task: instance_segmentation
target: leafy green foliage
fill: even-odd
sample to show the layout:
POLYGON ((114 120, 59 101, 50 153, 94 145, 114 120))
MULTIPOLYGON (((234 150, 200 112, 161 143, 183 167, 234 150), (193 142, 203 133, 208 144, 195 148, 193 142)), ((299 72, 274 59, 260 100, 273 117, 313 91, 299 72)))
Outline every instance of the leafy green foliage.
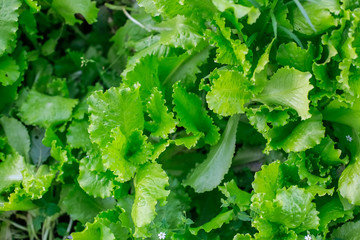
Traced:
POLYGON ((316 1, 284 0, 121 0, 117 1, 71 0, 0 0, 0 239, 102 239, 117 240, 140 239, 223 239, 246 240, 279 239, 358 239, 360 195, 360 74, 360 3, 354 0, 320 0, 316 1))

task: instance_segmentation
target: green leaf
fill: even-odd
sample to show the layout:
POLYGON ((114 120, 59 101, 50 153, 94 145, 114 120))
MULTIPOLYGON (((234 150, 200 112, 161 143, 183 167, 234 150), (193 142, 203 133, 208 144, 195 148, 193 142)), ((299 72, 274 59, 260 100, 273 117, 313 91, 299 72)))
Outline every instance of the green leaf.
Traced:
POLYGON ((150 96, 154 88, 158 88, 160 91, 160 84, 158 76, 158 69, 159 65, 158 58, 153 55, 147 55, 134 65, 132 69, 125 70, 124 79, 124 83, 128 86, 133 86, 137 83, 140 83, 140 93, 141 99, 145 102, 150 96))
POLYGON ((10 50, 10 46, 14 43, 16 36, 16 32, 18 28, 18 20, 19 14, 18 10, 21 5, 21 1, 17 0, 1 0, 0 2, 0 6, 2 6, 0 14, 0 56, 4 54, 4 52, 11 52, 10 50))
POLYGON ((252 235, 246 234, 247 235, 243 234, 236 234, 233 239, 234 240, 251 240, 254 239, 250 236, 252 235))
POLYGON ((164 189, 168 186, 168 178, 165 172, 158 163, 148 163, 139 169, 136 176, 134 181, 135 189, 135 198, 131 214, 133 220, 135 225, 135 231, 134 236, 139 237, 145 237, 144 232, 140 229, 148 226, 155 217, 155 207, 158 201, 160 205, 164 205, 166 203, 166 199, 169 194, 169 191, 164 189))
POLYGON ((278 149, 282 148, 286 152, 292 152, 290 151, 298 152, 306 150, 311 148, 315 146, 320 143, 322 139, 325 135, 325 128, 323 125, 321 115, 317 113, 307 120, 288 124, 285 126, 271 129, 267 135, 268 141, 267 149, 278 149))
POLYGON ((265 86, 263 91, 255 99, 268 105, 277 104, 295 109, 298 113, 303 120, 312 116, 309 112, 309 106, 308 93, 314 87, 308 82, 312 75, 309 73, 305 73, 289 67, 285 67, 278 70, 270 79, 265 86))
POLYGON ((227 198, 226 202, 229 203, 236 205, 240 208, 241 211, 245 211, 245 210, 249 209, 251 201, 251 194, 240 189, 236 184, 234 180, 229 181, 231 182, 224 183, 224 186, 219 186, 219 189, 227 198))
POLYGON ((179 121, 178 125, 184 127, 189 135, 191 132, 195 135, 202 133, 204 137, 205 143, 213 145, 218 141, 220 136, 218 132, 218 127, 213 124, 213 120, 208 116, 207 111, 202 107, 202 102, 197 95, 188 92, 179 84, 174 87, 173 100, 174 106, 175 104, 174 110, 177 114, 176 116, 179 121))
POLYGON ((225 130, 221 137, 220 141, 215 146, 211 147, 210 151, 205 161, 200 164, 193 169, 184 182, 184 184, 192 187, 195 191, 199 193, 212 190, 219 185, 228 171, 231 165, 235 149, 236 133, 238 123, 239 119, 239 115, 233 115, 229 120, 225 130))
POLYGON ((20 71, 19 67, 16 62, 12 57, 5 55, 1 57, 0 58, 0 83, 4 86, 12 85, 13 84, 17 81, 20 76, 20 71))
POLYGON ((244 75, 237 71, 231 70, 220 70, 216 72, 218 73, 219 77, 213 80, 210 92, 207 93, 206 98, 209 108, 214 111, 214 112, 223 116, 230 116, 234 114, 240 113, 244 113, 244 106, 250 99, 252 95, 249 89, 250 84, 248 80, 244 75))
POLYGON ((360 195, 359 191, 353 190, 358 188, 359 187, 360 179, 360 160, 358 156, 355 156, 354 161, 349 164, 341 174, 339 181, 339 191, 342 197, 346 199, 352 204, 356 205, 360 205, 360 195))
POLYGON ((72 234, 72 239, 77 240, 94 240, 103 239, 110 240, 114 240, 116 239, 110 228, 105 225, 101 220, 96 219, 93 223, 86 222, 85 229, 81 232, 77 232, 72 234))
POLYGON ((38 3, 37 0, 24 0, 25 3, 31 8, 32 12, 39 12, 41 8, 38 3))
POLYGON ((193 235, 197 235, 199 231, 203 229, 204 231, 208 233, 214 229, 221 228, 223 224, 229 223, 234 217, 234 215, 235 215, 233 210, 230 210, 219 214, 208 222, 201 226, 195 228, 191 228, 189 229, 190 231, 193 235))
POLYGON ((209 56, 210 52, 210 47, 208 46, 201 49, 197 49, 192 51, 191 53, 187 52, 184 53, 179 56, 171 57, 167 57, 162 59, 159 66, 159 77, 161 82, 163 86, 167 87, 167 89, 171 89, 172 85, 180 80, 185 86, 194 84, 197 78, 196 75, 201 72, 199 66, 205 62, 209 56))
POLYGON ((91 143, 88 131, 89 123, 87 120, 80 120, 82 121, 73 120, 70 125, 66 134, 67 142, 72 148, 83 148, 81 149, 86 150, 91 147, 91 143))
POLYGON ((110 131, 116 127, 119 127, 122 133, 126 136, 130 135, 131 132, 136 129, 143 130, 144 126, 144 120, 142 104, 139 91, 140 85, 136 85, 132 88, 120 87, 115 88, 115 87, 108 89, 104 94, 100 91, 95 91, 88 99, 90 118, 90 125, 88 131, 89 131, 92 142, 96 143, 101 147, 105 147, 110 140, 110 131))
POLYGON ((56 172, 52 170, 51 171, 47 165, 42 165, 37 169, 36 170, 34 165, 30 165, 26 167, 22 173, 23 175, 23 180, 22 184, 27 195, 31 197, 31 199, 40 199, 48 190, 51 185, 53 180, 56 176, 56 172))
POLYGON ((4 201, 0 196, 0 211, 27 211, 38 208, 38 206, 33 203, 28 197, 24 190, 16 187, 15 192, 14 192, 9 195, 8 200, 9 201, 4 201))
POLYGON ((59 124, 64 122, 70 119, 73 109, 78 102, 78 100, 74 99, 65 98, 58 96, 50 96, 43 94, 37 92, 33 90, 31 90, 23 103, 20 108, 20 115, 22 119, 26 124, 31 125, 36 125, 44 128, 59 124))
POLYGON ((327 199, 328 201, 323 205, 319 208, 319 213, 320 223, 319 230, 324 233, 324 237, 329 231, 328 229, 331 225, 330 223, 340 218, 342 218, 346 215, 350 215, 348 216, 352 218, 352 211, 350 210, 345 210, 339 198, 337 197, 336 197, 331 199, 327 199))
POLYGON ((207 31, 207 34, 210 38, 210 43, 217 46, 216 54, 216 59, 215 61, 221 64, 227 64, 237 66, 241 66, 243 69, 243 73, 247 74, 251 66, 250 62, 246 58, 247 53, 248 55, 249 50, 245 44, 238 39, 234 40, 231 37, 231 29, 225 26, 225 19, 215 16, 214 24, 216 28, 216 32, 211 31, 207 31))
MULTIPOLYGON (((320 34, 324 32, 331 27, 336 25, 336 21, 329 10, 325 3, 323 4, 316 2, 307 1, 302 4, 303 7, 308 16, 316 31, 310 26, 308 22, 299 8, 294 8, 291 19, 293 22, 294 29, 299 32, 306 35, 316 35, 320 34)), ((329 1, 323 1, 324 3, 331 2, 336 4, 337 0, 333 0, 329 1)))
POLYGON ((7 155, 5 161, 1 162, 0 165, 0 192, 2 192, 7 191, 10 187, 15 185, 19 185, 23 179, 22 171, 26 168, 26 164, 23 157, 16 153, 15 153, 11 155, 7 155))
POLYGON ((302 228, 302 225, 306 225, 308 227, 304 229, 317 229, 319 225, 319 219, 317 215, 319 213, 316 211, 315 204, 311 202, 313 199, 313 195, 300 188, 296 186, 292 186, 287 189, 278 189, 274 201, 272 205, 264 204, 263 213, 263 217, 269 221, 282 224, 290 228, 302 228))
POLYGON ((276 161, 268 165, 262 165, 261 170, 255 173, 255 177, 253 182, 252 185, 253 188, 255 193, 264 195, 264 200, 270 200, 274 199, 276 194, 276 190, 281 187, 281 183, 280 179, 282 178, 282 173, 280 167, 280 161, 276 161))
POLYGON ((248 7, 239 4, 235 4, 233 0, 212 0, 213 4, 216 6, 219 11, 223 12, 228 9, 233 9, 235 17, 239 19, 247 15, 249 15, 248 23, 251 24, 255 22, 260 13, 259 9, 255 8, 254 6, 248 7))
POLYGON ((358 131, 360 131, 360 124, 357 120, 360 116, 360 101, 356 100, 351 108, 346 104, 338 101, 332 101, 322 112, 324 119, 325 120, 338 123, 344 124, 353 128, 357 130, 358 131))
POLYGON ((134 175, 139 165, 144 163, 149 160, 152 153, 152 145, 146 142, 146 136, 142 135, 142 132, 138 130, 133 132, 128 138, 124 135, 122 133, 119 126, 111 131, 111 136, 113 140, 103 149, 102 157, 104 165, 109 169, 114 172, 117 177, 116 179, 121 182, 125 182, 131 179, 134 175))
POLYGON ((334 230, 331 236, 333 238, 331 239, 350 240, 356 240, 358 237, 360 233, 360 221, 356 221, 358 222, 348 222, 344 224, 340 227, 334 230))
POLYGON ((110 197, 114 186, 114 181, 113 183, 114 177, 112 173, 106 172, 95 171, 92 169, 97 167, 91 165, 94 164, 87 158, 80 160, 79 175, 77 179, 80 186, 85 192, 91 196, 95 197, 99 197, 103 198, 110 197))
POLYGON ((152 136, 159 137, 166 139, 169 134, 175 132, 176 126, 176 122, 172 112, 168 112, 168 109, 163 98, 162 92, 155 88, 154 88, 146 104, 146 110, 152 120, 145 123, 145 128, 150 131, 152 136))
POLYGON ((60 197, 59 205, 61 209, 70 215, 74 219, 78 220, 83 223, 90 221, 92 221, 97 214, 102 211, 113 208, 115 204, 115 200, 110 198, 106 199, 102 199, 94 198, 86 194, 76 183, 72 185, 63 185, 61 190, 60 197))
POLYGON ((75 23, 81 23, 81 21, 77 19, 76 20, 75 14, 81 14, 86 20, 88 24, 91 24, 97 21, 97 17, 99 9, 97 8, 96 7, 96 2, 89 0, 81 0, 74 2, 71 0, 54 0, 52 3, 51 8, 61 16, 65 19, 66 24, 73 25, 75 25, 75 23))
POLYGON ((10 146, 26 159, 26 161, 29 161, 30 142, 30 138, 26 128, 21 122, 14 118, 9 118, 5 116, 4 116, 0 119, 0 123, 2 124, 4 130, 10 146))
POLYGON ((286 66, 292 67, 303 72, 310 72, 312 69, 312 62, 314 58, 315 50, 313 44, 309 43, 309 46, 307 50, 301 48, 297 46, 294 42, 290 42, 290 43, 280 45, 278 50, 276 54, 276 59, 281 65, 286 66))
MULTIPOLYGON (((179 15, 173 18, 162 22, 155 26, 163 30, 160 35, 159 43, 165 45, 171 46, 171 47, 187 49, 191 51, 204 42, 203 38, 201 34, 201 30, 198 25, 196 21, 191 21, 183 16, 179 15)), ((165 3, 166 6, 169 3, 165 3)))

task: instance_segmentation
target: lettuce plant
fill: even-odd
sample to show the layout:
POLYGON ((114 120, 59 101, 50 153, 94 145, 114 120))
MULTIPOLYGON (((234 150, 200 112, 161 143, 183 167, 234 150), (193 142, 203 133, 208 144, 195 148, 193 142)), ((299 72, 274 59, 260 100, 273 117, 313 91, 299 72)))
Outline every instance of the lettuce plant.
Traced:
POLYGON ((0 239, 66 239, 83 240, 172 239, 176 240, 207 239, 259 240, 280 239, 359 239, 360 176, 360 60, 360 3, 354 0, 117 0, 0 0, 0 225, 0 239))

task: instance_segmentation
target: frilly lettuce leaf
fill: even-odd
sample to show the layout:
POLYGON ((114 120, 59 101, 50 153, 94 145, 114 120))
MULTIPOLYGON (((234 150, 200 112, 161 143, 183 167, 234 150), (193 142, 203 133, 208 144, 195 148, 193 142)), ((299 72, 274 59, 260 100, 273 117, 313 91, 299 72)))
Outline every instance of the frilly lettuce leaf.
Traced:
POLYGON ((111 140, 109 134, 114 127, 119 127, 122 133, 126 136, 130 135, 131 132, 136 129, 143 130, 144 126, 143 106, 140 97, 140 85, 136 85, 133 87, 114 87, 109 89, 104 93, 100 91, 94 92, 88 99, 90 118, 90 125, 88 131, 89 131, 92 142, 96 143, 101 147, 105 147, 111 140))
POLYGON ((174 112, 176 112, 176 117, 179 121, 178 126, 181 126, 185 128, 187 133, 196 135, 200 133, 204 136, 205 143, 213 145, 218 141, 220 136, 218 132, 219 130, 217 126, 213 124, 212 118, 208 115, 206 110, 203 108, 201 99, 199 97, 192 93, 187 92, 186 89, 177 84, 174 88, 173 98, 174 108, 174 112))
POLYGON ((235 17, 239 19, 247 15, 248 15, 248 22, 249 24, 253 24, 257 19, 259 17, 260 13, 259 9, 254 7, 255 6, 248 7, 243 5, 237 4, 232 0, 212 0, 213 4, 216 6, 219 11, 223 12, 228 9, 233 9, 235 17))
POLYGON ((294 42, 290 42, 290 43, 280 45, 276 54, 276 59, 281 65, 286 66, 292 67, 303 72, 311 72, 312 68, 312 63, 314 59, 315 51, 314 45, 310 43, 309 44, 308 49, 303 49, 298 46, 294 42))
POLYGON ((26 164, 24 158, 17 153, 13 153, 15 154, 8 155, 4 161, 0 163, 0 170, 2 173, 0 176, 0 192, 3 192, 7 190, 12 186, 17 185, 19 185, 23 179, 22 171, 26 168, 26 164))
POLYGON ((251 99, 252 95, 251 91, 249 89, 250 83, 246 77, 238 71, 228 70, 220 70, 216 72, 219 75, 218 78, 212 80, 212 84, 210 92, 207 93, 206 98, 209 108, 214 111, 214 112, 223 116, 230 116, 234 114, 240 113, 244 113, 244 105, 251 99))
POLYGON ((176 126, 176 122, 172 112, 168 112, 168 109, 163 98, 162 92, 155 88, 154 88, 146 104, 146 111, 151 119, 151 121, 145 123, 145 128, 150 131, 152 136, 159 137, 166 139, 169 134, 175 132, 176 126))
POLYGON ((216 59, 215 61, 219 63, 237 66, 241 66, 243 69, 243 73, 247 74, 251 66, 249 61, 245 58, 249 51, 245 43, 238 39, 234 40, 231 37, 231 29, 225 26, 225 19, 215 16, 214 24, 216 27, 216 32, 211 31, 207 31, 207 35, 208 35, 210 39, 210 43, 217 46, 216 53, 217 51, 216 59))
POLYGON ((103 198, 110 197, 114 186, 114 175, 109 171, 97 171, 93 169, 92 163, 89 158, 85 158, 80 161, 79 171, 79 175, 77 179, 80 186, 85 192, 91 196, 95 197, 99 197, 103 198))
POLYGON ((147 233, 146 226, 156 217, 155 208, 158 201, 160 205, 164 205, 166 203, 166 199, 169 194, 169 191, 164 189, 169 185, 168 181, 168 177, 164 170, 162 169, 160 164, 154 163, 148 163, 139 169, 136 176, 134 181, 135 189, 135 198, 131 214, 133 220, 135 225, 135 231, 134 236, 139 237, 146 237, 147 233))
POLYGON ((271 105, 276 104, 292 108, 296 110, 301 118, 304 119, 311 117, 311 115, 309 112, 309 102, 308 97, 309 91, 314 88, 309 82, 312 75, 309 73, 302 72, 293 68, 285 67, 278 70, 271 78, 266 84, 263 90, 260 94, 256 96, 256 100, 266 104, 271 105))

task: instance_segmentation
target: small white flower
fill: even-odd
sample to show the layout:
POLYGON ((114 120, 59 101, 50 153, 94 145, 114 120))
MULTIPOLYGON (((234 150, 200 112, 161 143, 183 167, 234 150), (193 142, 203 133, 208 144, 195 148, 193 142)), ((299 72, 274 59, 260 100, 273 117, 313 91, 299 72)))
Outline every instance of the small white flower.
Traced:
POLYGON ((348 136, 347 134, 346 139, 348 142, 352 142, 352 138, 349 134, 348 136))
POLYGON ((312 240, 312 238, 308 233, 307 237, 306 235, 304 239, 307 240, 312 240))
POLYGON ((166 233, 162 232, 161 231, 158 235, 159 239, 165 239, 166 235, 166 233))

